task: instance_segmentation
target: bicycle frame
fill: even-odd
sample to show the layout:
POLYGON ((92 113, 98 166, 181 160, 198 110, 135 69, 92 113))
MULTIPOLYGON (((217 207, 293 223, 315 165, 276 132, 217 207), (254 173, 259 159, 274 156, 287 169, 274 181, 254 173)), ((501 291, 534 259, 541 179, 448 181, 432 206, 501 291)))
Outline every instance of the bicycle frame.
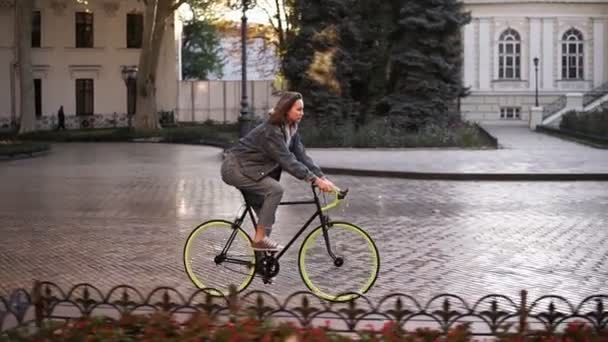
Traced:
MULTIPOLYGON (((329 238, 327 231, 329 218, 324 214, 319 200, 319 196, 312 185, 311 187, 314 198, 313 200, 303 201, 292 201, 280 202, 280 205, 293 205, 316 204, 316 210, 295 235, 280 252, 276 255, 275 260, 278 261, 281 257, 317 217, 320 217, 320 221, 323 228, 323 233, 328 253, 334 260, 336 257, 331 249, 329 238)), ((243 223, 247 214, 249 214, 254 227, 257 225, 252 207, 246 200, 246 209, 240 217, 234 221, 233 228, 235 228, 243 223)), ((226 245, 222 251, 221 255, 225 255, 230 247, 238 231, 234 230, 231 235, 226 245)))

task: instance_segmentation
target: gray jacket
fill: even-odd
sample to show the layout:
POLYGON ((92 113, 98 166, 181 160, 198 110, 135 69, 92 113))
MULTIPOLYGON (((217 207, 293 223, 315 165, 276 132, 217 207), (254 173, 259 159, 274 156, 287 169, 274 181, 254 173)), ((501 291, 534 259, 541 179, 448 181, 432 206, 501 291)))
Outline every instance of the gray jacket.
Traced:
POLYGON ((228 151, 235 156, 241 168, 241 172, 246 176, 256 181, 260 180, 276 169, 280 167, 295 177, 302 180, 311 181, 317 176, 323 177, 322 171, 306 153, 298 132, 293 135, 288 144, 286 141, 286 133, 283 127, 274 125, 270 123, 266 120, 252 130, 233 147, 228 151))

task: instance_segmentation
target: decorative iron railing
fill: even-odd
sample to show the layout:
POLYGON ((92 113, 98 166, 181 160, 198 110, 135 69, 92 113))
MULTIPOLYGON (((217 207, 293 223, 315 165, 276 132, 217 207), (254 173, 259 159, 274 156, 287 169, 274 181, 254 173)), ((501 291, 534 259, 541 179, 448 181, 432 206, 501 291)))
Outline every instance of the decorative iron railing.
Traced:
POLYGON ((545 119, 555 113, 556 113, 566 107, 567 101, 567 99, 565 95, 561 95, 563 96, 559 96, 556 100, 549 104, 543 107, 543 119, 545 119))
POLYGON ((265 291, 252 291, 238 295, 234 292, 225 297, 212 297, 206 289, 199 290, 187 297, 170 287, 159 287, 145 295, 132 286, 122 285, 114 287, 106 295, 90 284, 74 285, 67 293, 52 282, 38 282, 30 294, 21 288, 8 297, 0 297, 0 332, 19 326, 40 326, 46 321, 98 316, 118 319, 128 314, 146 314, 161 311, 176 315, 187 315, 195 313, 205 313, 211 317, 230 319, 245 317, 253 317, 258 319, 287 320, 305 327, 318 326, 329 320, 333 331, 353 333, 370 327, 380 327, 387 322, 392 322, 407 330, 419 327, 428 327, 445 333, 462 323, 469 323, 474 336, 488 336, 503 332, 520 333, 535 330, 554 332, 562 331, 565 324, 574 320, 582 321, 590 326, 597 332, 605 332, 608 324, 608 313, 604 305, 608 295, 591 295, 575 305, 563 297, 547 295, 529 302, 526 290, 521 292, 519 298, 513 299, 503 295, 493 294, 484 296, 471 304, 458 296, 450 294, 441 294, 433 297, 425 303, 418 302, 413 296, 397 293, 387 295, 375 302, 364 296, 346 303, 332 303, 321 299, 309 292, 295 292, 282 301, 265 291))
POLYGON ((608 94, 608 82, 606 82, 601 85, 584 94, 583 99, 583 106, 585 107, 601 97, 607 94, 608 94))

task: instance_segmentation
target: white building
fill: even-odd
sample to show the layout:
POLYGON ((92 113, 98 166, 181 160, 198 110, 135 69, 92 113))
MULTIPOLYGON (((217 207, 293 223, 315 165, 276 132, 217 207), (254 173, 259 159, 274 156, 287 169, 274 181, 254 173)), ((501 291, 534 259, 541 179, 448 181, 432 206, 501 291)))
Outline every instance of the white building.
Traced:
MULTIPOLYGON (((275 33, 266 25, 253 23, 249 23, 248 28, 247 51, 247 80, 255 81, 264 80, 272 80, 278 71, 280 62, 277 57, 276 49, 274 45, 268 41, 267 37, 275 33)), ((242 72, 241 49, 241 33, 240 22, 234 22, 231 26, 225 25, 219 30, 221 50, 221 57, 224 61, 223 72, 223 76, 220 78, 215 75, 210 75, 209 80, 227 80, 240 81, 242 72)))
POLYGON ((536 77, 534 58, 538 58, 538 83, 539 105, 545 108, 543 123, 555 124, 559 115, 569 108, 588 110, 606 101, 608 88, 608 0, 464 0, 465 8, 472 13, 472 21, 464 29, 464 83, 471 88, 471 95, 462 100, 461 107, 464 118, 473 121, 504 121, 527 124, 531 108, 535 105, 536 77), (593 92, 598 96, 587 96, 593 92))
MULTIPOLYGON (((32 60, 35 83, 35 104, 38 128, 54 127, 57 111, 63 104, 66 117, 66 127, 105 127, 126 124, 126 112, 134 112, 134 81, 127 87, 123 78, 123 69, 138 66, 143 26, 143 3, 136 0, 90 0, 85 4, 72 0, 36 0, 32 38, 32 60)), ((18 122, 19 112, 19 79, 16 67, 15 24, 15 0, 0 0, 0 127, 7 127, 13 122, 18 122)), ((160 55, 157 83, 157 99, 159 112, 176 110, 178 82, 181 74, 179 59, 181 27, 178 19, 168 26, 160 55)))
MULTIPOLYGON (((470 87, 470 95, 460 102, 464 119, 481 122, 500 122, 527 125, 535 102, 536 81, 538 81, 539 104, 545 113, 537 111, 534 117, 546 124, 557 124, 561 114, 570 109, 589 110, 608 101, 608 0, 464 0, 465 10, 471 11, 472 21, 463 30, 464 48, 464 84, 470 87), (537 80, 533 58, 539 58, 537 80)), ((35 28, 32 38, 38 124, 40 128, 53 127, 59 106, 64 105, 68 127, 103 127, 126 124, 126 112, 133 112, 133 86, 127 88, 123 79, 123 69, 138 65, 139 41, 142 22, 142 2, 135 0, 89 0, 86 6, 74 0, 36 0, 35 28)), ((240 87, 236 84, 210 84, 181 81, 180 42, 181 24, 177 13, 172 26, 167 30, 161 53, 157 84, 159 111, 174 111, 179 120, 217 119, 232 121, 231 112, 237 112, 230 103, 239 103, 240 87)), ((18 120, 19 102, 14 25, 14 0, 0 0, 0 128, 18 120)), ((269 80, 262 93, 249 86, 250 102, 264 109, 273 102, 269 80)), ((228 53, 225 78, 240 79, 240 55, 228 53)), ((253 72, 265 74, 273 70, 257 70, 256 66, 248 63, 249 80, 259 79, 253 72)), ((276 58, 263 58, 262 67, 276 68, 276 58)), ((239 45, 225 40, 237 51, 239 45)), ((226 37, 236 37, 234 32, 226 37)), ((254 64, 255 57, 248 60, 254 64)))

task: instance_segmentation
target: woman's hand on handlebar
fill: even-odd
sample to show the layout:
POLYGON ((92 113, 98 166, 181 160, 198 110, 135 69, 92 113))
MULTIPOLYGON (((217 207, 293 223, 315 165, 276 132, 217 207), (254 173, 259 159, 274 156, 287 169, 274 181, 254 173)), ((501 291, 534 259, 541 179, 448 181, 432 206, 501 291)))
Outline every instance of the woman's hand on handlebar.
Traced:
POLYGON ((326 177, 324 177, 326 176, 322 177, 322 179, 331 185, 332 189, 332 191, 336 191, 340 189, 332 182, 326 177))
POLYGON ((314 181, 314 185, 318 187, 321 191, 326 192, 333 192, 336 187, 335 186, 332 182, 324 178, 317 177, 314 181))

